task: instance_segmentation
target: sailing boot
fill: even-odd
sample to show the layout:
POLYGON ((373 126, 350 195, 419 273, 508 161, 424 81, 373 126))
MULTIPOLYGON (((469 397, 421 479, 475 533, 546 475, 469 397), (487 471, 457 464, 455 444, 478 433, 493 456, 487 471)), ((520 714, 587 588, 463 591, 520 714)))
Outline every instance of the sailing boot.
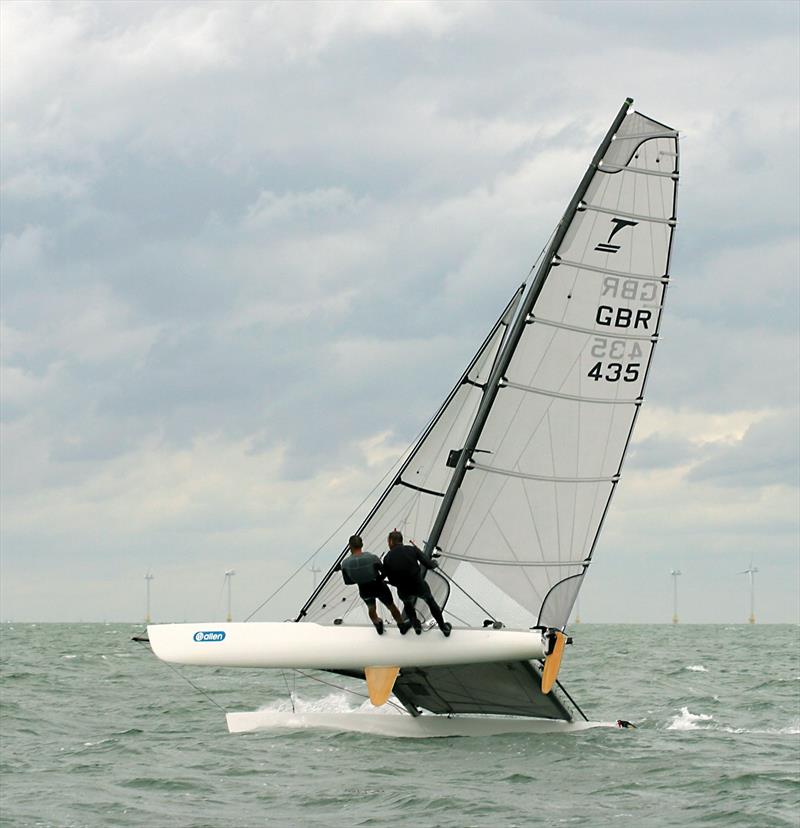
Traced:
POLYGON ((422 627, 421 623, 418 619, 414 619, 412 623, 414 630, 417 635, 421 635, 422 631, 422 627))
POLYGON ((402 621, 398 624, 398 628, 401 634, 401 635, 405 635, 412 626, 412 622, 407 619, 402 621))
POLYGON ((449 637, 451 633, 452 629, 452 625, 446 621, 440 628, 441 632, 445 637, 449 637))
POLYGON ((379 636, 384 634, 384 624, 383 620, 379 620, 379 621, 374 623, 374 625, 379 636))

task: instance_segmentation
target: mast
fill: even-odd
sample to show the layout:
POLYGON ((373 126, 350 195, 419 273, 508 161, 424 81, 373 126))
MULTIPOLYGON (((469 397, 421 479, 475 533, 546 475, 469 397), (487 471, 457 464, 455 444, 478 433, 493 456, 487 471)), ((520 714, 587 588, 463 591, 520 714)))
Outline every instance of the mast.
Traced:
MULTIPOLYGON (((469 380, 469 375, 484 350, 502 325, 510 325, 510 318, 506 321, 507 316, 513 316, 513 312, 523 293, 526 285, 524 283, 518 287, 488 334, 472 358, 459 379, 426 427, 396 474, 356 531, 360 535, 377 513, 394 488, 401 480, 404 473, 459 391, 469 380)), ((294 621, 299 622, 305 617, 309 609, 338 569, 342 562, 348 554, 349 548, 345 546, 318 585, 316 575, 320 570, 311 570, 314 575, 314 589, 300 610, 294 621)), ((497 353, 495 360, 501 355, 497 353)))
POLYGON ((459 453, 457 464, 444 498, 425 546, 426 555, 430 556, 436 548, 475 449, 495 400, 503 378, 525 329, 529 315, 540 294, 553 263, 554 257, 563 240, 598 167, 633 102, 633 98, 627 98, 617 114, 611 126, 596 152, 557 227, 552 240, 542 260, 503 349, 499 355, 487 384, 481 403, 463 448, 459 453))

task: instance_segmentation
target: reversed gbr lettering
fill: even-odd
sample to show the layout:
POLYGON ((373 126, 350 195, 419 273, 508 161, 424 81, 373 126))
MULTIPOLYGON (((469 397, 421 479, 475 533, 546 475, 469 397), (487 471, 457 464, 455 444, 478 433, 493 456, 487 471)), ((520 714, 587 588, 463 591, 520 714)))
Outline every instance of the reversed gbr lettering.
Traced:
POLYGON ((654 302, 657 296, 658 284, 654 282, 642 282, 631 279, 622 279, 612 276, 605 276, 602 285, 602 296, 632 300, 639 300, 645 302, 654 302))
POLYGON ((612 238, 621 230, 626 227, 634 227, 638 225, 638 222, 625 219, 616 218, 612 218, 611 222, 614 226, 605 243, 598 243, 594 250, 600 252, 615 254, 621 249, 621 245, 617 244, 611 244, 612 238))

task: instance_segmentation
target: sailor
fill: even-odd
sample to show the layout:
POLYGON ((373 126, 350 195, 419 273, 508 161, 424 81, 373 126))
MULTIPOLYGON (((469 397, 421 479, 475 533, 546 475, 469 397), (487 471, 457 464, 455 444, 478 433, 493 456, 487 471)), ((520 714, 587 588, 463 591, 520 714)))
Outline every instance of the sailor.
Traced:
POLYGON ((422 633, 421 623, 415 612, 414 605, 418 597, 427 603, 432 615, 445 637, 449 637, 452 628, 450 624, 444 621, 441 610, 422 574, 422 567, 428 570, 438 567, 436 561, 429 559, 416 545, 404 545, 402 533, 394 529, 388 536, 389 549, 383 560, 382 567, 390 583, 396 588, 406 616, 414 628, 417 635, 422 633))
POLYGON ((386 583, 380 559, 371 553, 363 551, 363 542, 360 536, 354 535, 349 538, 349 547, 351 555, 342 562, 341 567, 344 583, 350 585, 358 585, 360 595, 368 609, 369 616, 380 636, 384 634, 384 623, 377 613, 375 600, 379 599, 390 611, 402 634, 407 632, 411 624, 403 621, 399 610, 395 604, 389 587, 386 583))

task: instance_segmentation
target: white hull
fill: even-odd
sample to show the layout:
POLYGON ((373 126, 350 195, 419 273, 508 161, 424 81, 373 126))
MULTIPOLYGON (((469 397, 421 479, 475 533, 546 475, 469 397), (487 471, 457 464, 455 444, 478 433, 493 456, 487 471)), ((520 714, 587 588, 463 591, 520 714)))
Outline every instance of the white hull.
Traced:
POLYGON ((429 715, 414 717, 404 714, 338 713, 292 713, 264 710, 249 712, 233 712, 226 715, 229 732, 320 730, 338 732, 354 732, 398 738, 426 738, 464 736, 486 736, 521 733, 542 734, 574 733, 594 728, 617 728, 616 722, 567 722, 554 720, 493 717, 448 717, 429 715))
POLYGON ((383 636, 378 636, 373 626, 323 626, 311 623, 273 622, 235 623, 205 622, 207 623, 149 625, 148 635, 153 652, 163 661, 191 665, 239 667, 292 668, 313 668, 339 670, 361 670, 368 666, 420 667, 540 659, 544 657, 544 644, 540 632, 499 629, 454 629, 450 637, 446 639, 436 627, 418 636, 411 631, 402 637, 396 628, 387 628, 383 636))

